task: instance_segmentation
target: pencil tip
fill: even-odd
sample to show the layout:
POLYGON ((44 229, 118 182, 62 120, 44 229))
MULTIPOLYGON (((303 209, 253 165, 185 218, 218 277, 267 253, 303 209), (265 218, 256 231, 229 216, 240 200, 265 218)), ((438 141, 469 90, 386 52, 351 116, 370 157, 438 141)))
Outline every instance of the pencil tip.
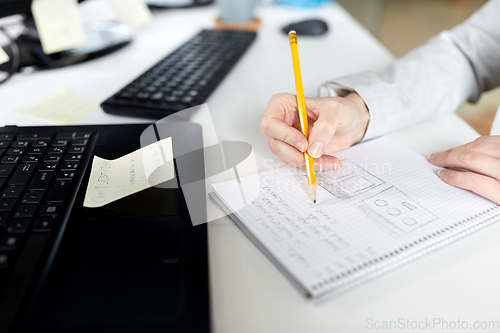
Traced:
POLYGON ((314 200, 314 204, 316 204, 316 200, 314 200))

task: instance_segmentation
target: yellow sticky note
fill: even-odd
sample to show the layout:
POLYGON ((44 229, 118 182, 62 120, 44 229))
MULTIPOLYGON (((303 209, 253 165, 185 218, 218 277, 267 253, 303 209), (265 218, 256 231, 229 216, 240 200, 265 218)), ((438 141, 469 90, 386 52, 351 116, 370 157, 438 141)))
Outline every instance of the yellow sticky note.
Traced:
POLYGON ((8 62, 10 59, 8 55, 1 46, 0 48, 0 64, 2 64, 8 62))
POLYGON ((70 124, 82 116, 98 108, 100 104, 99 101, 88 98, 75 95, 63 88, 59 88, 47 97, 28 108, 19 112, 20 115, 44 121, 50 124, 61 125, 66 125, 70 124))
POLYGON ((75 47, 84 43, 85 39, 84 31, 82 21, 78 9, 78 4, 77 0, 33 0, 31 7, 32 12, 40 38, 43 50, 47 54, 63 51, 75 47))
POLYGON ((109 0, 109 1, 115 12, 117 16, 119 21, 124 24, 130 26, 135 27, 146 24, 152 20, 152 15, 149 7, 145 4, 143 0, 109 0))
POLYGON ((114 160, 106 160, 94 155, 90 177, 83 205, 91 208, 100 207, 117 200, 174 178, 175 174, 173 160, 172 139, 169 137, 114 160))

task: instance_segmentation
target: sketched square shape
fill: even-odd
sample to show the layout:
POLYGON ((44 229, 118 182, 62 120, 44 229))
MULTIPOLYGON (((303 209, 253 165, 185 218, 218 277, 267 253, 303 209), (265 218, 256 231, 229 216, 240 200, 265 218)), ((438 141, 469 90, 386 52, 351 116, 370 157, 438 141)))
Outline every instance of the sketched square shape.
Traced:
POLYGON ((437 216, 395 187, 390 187, 379 193, 364 200, 358 207, 369 217, 375 222, 393 234, 400 235, 410 232, 423 225, 437 219, 437 216))

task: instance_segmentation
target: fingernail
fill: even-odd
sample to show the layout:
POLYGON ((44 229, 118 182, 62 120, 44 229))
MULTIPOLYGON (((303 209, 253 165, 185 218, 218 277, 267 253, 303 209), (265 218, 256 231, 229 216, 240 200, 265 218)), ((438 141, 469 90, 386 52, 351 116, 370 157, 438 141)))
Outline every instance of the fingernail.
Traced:
POLYGON ((428 156, 428 160, 432 159, 437 155, 435 154, 431 154, 428 156))
POLYGON ((440 171, 439 169, 438 176, 441 178, 443 178, 445 174, 445 172, 442 168, 440 171))
POLYGON ((340 167, 339 164, 335 163, 334 164, 334 170, 339 170, 340 167))
POLYGON ((309 155, 314 158, 318 158, 322 155, 324 146, 322 143, 318 142, 313 142, 310 146, 308 150, 309 155))
POLYGON ((296 147, 300 152, 304 152, 305 147, 304 144, 303 144, 300 142, 296 142, 296 147))

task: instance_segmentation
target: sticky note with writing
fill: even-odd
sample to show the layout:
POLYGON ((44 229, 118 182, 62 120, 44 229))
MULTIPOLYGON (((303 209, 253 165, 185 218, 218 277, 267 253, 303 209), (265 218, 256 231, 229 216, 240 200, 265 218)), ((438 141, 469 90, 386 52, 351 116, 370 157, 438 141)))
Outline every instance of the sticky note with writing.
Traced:
POLYGON ((84 31, 82 21, 78 9, 78 4, 77 0, 33 0, 31 8, 44 53, 50 54, 70 49, 84 43, 85 39, 84 31))
POLYGON ((52 124, 59 125, 65 125, 70 124, 84 115, 98 108, 100 103, 98 100, 94 100, 89 98, 76 95, 61 87, 57 89, 48 96, 31 106, 19 112, 20 115, 39 120, 52 124))
POLYGON ((84 201, 84 207, 100 207, 117 200, 174 178, 175 174, 173 160, 172 139, 169 137, 114 160, 108 160, 95 156, 93 160, 90 178, 84 201))
POLYGON ((152 17, 151 12, 148 7, 143 0, 108 0, 116 13, 119 21, 124 24, 134 27, 138 26, 143 25, 151 21, 152 17))

